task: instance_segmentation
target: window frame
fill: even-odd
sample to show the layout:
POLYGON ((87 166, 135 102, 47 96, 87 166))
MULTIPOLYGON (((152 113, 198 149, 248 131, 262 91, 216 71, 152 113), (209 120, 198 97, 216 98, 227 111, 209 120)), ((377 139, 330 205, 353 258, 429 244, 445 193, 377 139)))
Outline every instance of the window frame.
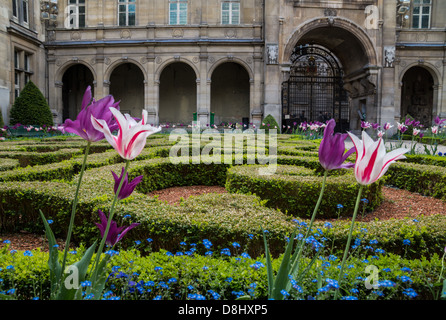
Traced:
POLYGON ((34 53, 27 51, 20 47, 14 47, 13 54, 14 66, 13 73, 14 77, 13 81, 14 85, 14 94, 13 99, 17 98, 25 85, 31 80, 34 73, 32 70, 33 63, 33 59, 34 53))
POLYGON ((171 25, 187 25, 188 23, 188 0, 169 0, 168 20, 168 24, 171 25), (172 4, 176 7, 174 11, 176 12, 175 17, 175 21, 173 21, 172 16, 172 4), (182 17, 185 17, 184 21, 182 21, 182 17), (183 4, 184 8, 181 8, 183 4), (182 14, 183 11, 183 16, 182 14))
POLYGON ((19 7, 19 0, 12 0, 12 16, 17 19, 19 19, 19 10, 20 12, 19 7))
POLYGON ((120 26, 135 26, 136 24, 136 0, 119 0, 117 1, 118 5, 117 11, 118 15, 117 20, 117 25, 120 26), (121 24, 120 16, 123 12, 125 15, 125 24, 121 24), (134 17, 133 24, 130 24, 130 13, 134 13, 134 17), (135 8, 133 12, 129 12, 129 5, 133 5, 135 8), (125 6, 125 11, 120 11, 120 6, 125 6))
POLYGON ((12 0, 12 5, 11 9, 12 13, 12 19, 20 24, 26 26, 24 27, 29 27, 30 19, 30 11, 29 0, 12 0))
POLYGON ((24 24, 29 25, 29 1, 27 0, 21 0, 21 10, 20 10, 22 13, 22 19, 21 19, 24 24))
POLYGON ((427 0, 430 2, 428 3, 424 3, 425 0, 419 0, 420 3, 415 3, 415 1, 412 2, 411 9, 411 28, 416 29, 430 29, 431 27, 432 11, 433 5, 433 1, 431 0, 427 0), (427 15, 428 19, 427 27, 423 27, 423 17, 426 17, 427 15), (424 14, 423 12, 423 8, 429 8, 429 12, 428 14, 424 14), (418 17, 418 22, 416 25, 414 22, 415 17, 418 17), (418 8, 418 13, 414 13, 416 8, 418 8))
POLYGON ((239 25, 241 20, 240 18, 240 14, 241 10, 240 1, 222 1, 221 4, 221 24, 224 25, 239 25), (235 12, 234 8, 234 4, 238 5, 237 13, 238 12, 237 22, 234 22, 234 12, 235 12), (226 23, 224 22, 224 18, 223 16, 224 12, 228 12, 228 22, 226 23), (226 4, 230 5, 229 6, 227 10, 222 7, 226 4))
POLYGON ((68 26, 72 29, 86 28, 86 1, 84 0, 68 0, 67 10, 69 22, 68 26), (84 7, 83 13, 80 12, 80 7, 84 7), (81 25, 81 21, 80 17, 83 16, 83 25, 81 25), (73 20, 73 23, 70 21, 73 20))

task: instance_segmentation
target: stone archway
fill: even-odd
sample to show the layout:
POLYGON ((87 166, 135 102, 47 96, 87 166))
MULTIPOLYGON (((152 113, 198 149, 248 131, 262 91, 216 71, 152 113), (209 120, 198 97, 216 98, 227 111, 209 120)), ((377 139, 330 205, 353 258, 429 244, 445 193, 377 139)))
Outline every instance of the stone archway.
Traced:
POLYGON ((137 64, 126 62, 115 67, 110 74, 110 82, 109 93, 114 97, 115 101, 120 101, 120 109, 122 113, 128 113, 133 117, 140 118, 144 107, 144 101, 145 97, 144 90, 144 74, 137 64))
POLYGON ((212 73, 211 82, 211 113, 214 113, 214 124, 218 125, 232 123, 241 123, 249 128, 250 110, 250 78, 249 74, 243 66, 235 62, 224 62, 215 68, 212 73))
POLYGON ((283 68, 284 74, 285 82, 289 79, 292 62, 293 52, 295 52, 296 48, 308 46, 319 46, 327 49, 331 54, 337 58, 342 66, 342 87, 348 94, 348 127, 342 127, 343 131, 360 129, 360 123, 362 115, 366 115, 366 120, 371 121, 377 121, 379 116, 377 105, 377 87, 379 71, 377 64, 378 59, 375 48, 371 40, 364 30, 353 22, 344 18, 336 17, 325 17, 323 18, 317 18, 306 22, 296 28, 287 41, 282 56, 284 66, 288 66, 288 68, 283 68))
POLYGON ((430 72, 425 68, 421 66, 413 66, 406 71, 402 79, 401 96, 401 118, 409 117, 414 118, 426 127, 429 127, 432 123, 433 117, 436 112, 434 104, 434 78, 430 72))
POLYGON ((63 107, 62 112, 62 120, 64 121, 67 119, 75 120, 78 114, 81 110, 83 96, 87 87, 91 85, 92 94, 94 97, 94 75, 88 67, 82 64, 76 64, 67 68, 63 74, 62 79, 62 103, 63 107))
POLYGON ((194 120, 194 115, 197 111, 197 78, 194 69, 186 63, 180 62, 173 62, 164 67, 160 74, 159 83, 159 109, 158 113, 159 117, 159 124, 176 124, 190 125, 194 120))

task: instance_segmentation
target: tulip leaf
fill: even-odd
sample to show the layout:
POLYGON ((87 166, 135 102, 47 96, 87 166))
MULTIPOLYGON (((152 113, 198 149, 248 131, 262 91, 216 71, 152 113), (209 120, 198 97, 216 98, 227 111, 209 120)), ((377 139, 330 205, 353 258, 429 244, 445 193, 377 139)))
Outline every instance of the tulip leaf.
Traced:
POLYGON ((235 299, 236 300, 252 300, 252 297, 249 295, 243 295, 245 296, 241 296, 235 299))
MULTIPOLYGON (((61 288, 58 298, 60 300, 65 300, 82 299, 82 289, 79 285, 85 280, 89 265, 95 250, 97 242, 94 242, 86 251, 81 259, 67 268, 66 270, 70 271, 76 272, 76 275, 74 279, 77 283, 72 286, 68 287, 66 282, 68 277, 71 273, 68 276, 64 277, 64 283, 61 288)), ((67 271, 64 273, 68 273, 67 271)))
POLYGON ((59 260, 59 253, 56 244, 56 240, 54 234, 51 229, 48 222, 45 217, 41 210, 39 210, 42 219, 45 227, 45 231, 49 246, 49 256, 48 263, 50 272, 51 292, 51 296, 54 297, 57 295, 58 287, 60 285, 60 281, 62 272, 61 267, 59 260))
POLYGON ((441 299, 446 299, 446 278, 443 282, 443 286, 442 291, 441 299))
POLYGON ((283 256, 282 261, 275 279, 272 291, 272 298, 275 300, 279 300, 283 298, 283 296, 280 291, 286 288, 289 281, 290 262, 291 254, 293 247, 293 243, 295 235, 294 231, 290 237, 290 238, 283 256))
POLYGON ((91 287, 91 291, 90 291, 93 295, 93 300, 97 300, 101 298, 105 285, 107 278, 107 263, 109 262, 110 256, 109 254, 105 254, 107 255, 104 257, 96 268, 97 272, 96 277, 92 282, 91 287))
POLYGON ((268 290, 268 296, 271 296, 272 292, 273 285, 274 279, 272 266, 271 257, 269 252, 268 245, 266 239, 265 232, 263 232, 264 243, 265 247, 266 265, 267 270, 268 290))

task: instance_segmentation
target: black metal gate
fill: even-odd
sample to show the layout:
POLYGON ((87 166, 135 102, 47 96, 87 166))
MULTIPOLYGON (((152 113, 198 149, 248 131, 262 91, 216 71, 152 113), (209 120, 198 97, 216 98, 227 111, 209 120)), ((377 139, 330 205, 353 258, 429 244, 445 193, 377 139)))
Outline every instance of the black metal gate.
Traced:
POLYGON ((292 66, 291 64, 289 79, 282 83, 282 105, 283 123, 287 129, 288 126, 296 128, 302 122, 324 122, 332 118, 337 122, 336 131, 344 132, 349 130, 349 114, 348 97, 347 92, 343 89, 342 70, 339 62, 333 54, 323 47, 312 45, 305 46, 299 46, 295 48, 291 57, 292 66))

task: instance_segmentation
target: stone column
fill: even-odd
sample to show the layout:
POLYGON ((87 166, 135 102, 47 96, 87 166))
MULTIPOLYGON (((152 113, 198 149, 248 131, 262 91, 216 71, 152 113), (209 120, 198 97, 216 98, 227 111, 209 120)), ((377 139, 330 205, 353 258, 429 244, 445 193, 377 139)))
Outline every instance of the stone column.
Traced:
POLYGON ((262 105, 262 93, 263 63, 263 55, 260 48, 255 48, 255 52, 253 55, 253 71, 254 75, 253 84, 250 89, 254 91, 251 95, 251 100, 252 98, 250 113, 251 111, 251 121, 253 125, 257 128, 259 128, 261 124, 263 116, 262 105))
POLYGON ((269 49, 278 49, 278 56, 280 56, 280 52, 284 49, 279 44, 279 35, 280 31, 279 18, 280 1, 265 1, 265 19, 264 23, 265 33, 265 43, 264 54, 265 58, 264 81, 264 95, 263 118, 270 114, 275 118, 281 128, 281 97, 280 84, 281 78, 280 74, 279 61, 270 59, 271 55, 269 49))
POLYGON ((148 121, 150 124, 157 125, 159 124, 158 112, 158 108, 159 102, 158 103, 159 87, 159 82, 155 84, 155 56, 154 47, 149 47, 146 56, 142 60, 143 63, 146 64, 146 70, 147 78, 144 86, 145 90, 145 103, 144 107, 148 113, 148 121))
POLYGON ((59 124, 63 123, 63 98, 62 100, 63 92, 63 84, 61 81, 58 81, 54 82, 54 87, 50 86, 50 97, 53 97, 51 103, 55 103, 54 107, 56 111, 56 116, 54 119, 55 124, 59 124))
POLYGON ((444 90, 445 90, 446 78, 446 59, 444 59, 443 62, 443 67, 442 71, 443 79, 442 79, 440 84, 439 85, 439 93, 438 108, 438 112, 441 118, 446 118, 446 94, 444 90))
POLYGON ((381 79, 378 89, 381 91, 380 100, 377 105, 381 109, 377 120, 382 124, 389 122, 393 125, 400 112, 400 105, 395 104, 396 97, 395 82, 395 77, 397 77, 395 70, 395 66, 396 50, 395 46, 396 38, 396 0, 385 0, 382 5, 381 10, 384 10, 382 18, 384 22, 382 26, 382 49, 379 55, 383 67, 381 71, 381 79))
POLYGON ((63 120, 63 109, 62 94, 62 90, 63 82, 56 80, 57 66, 57 59, 51 54, 49 55, 48 64, 48 103, 50 107, 52 112, 55 116, 53 118, 55 124, 61 124, 63 120))
POLYGON ((206 48, 202 48, 199 58, 199 79, 197 79, 197 120, 201 123, 199 124, 205 128, 208 123, 210 126, 210 96, 211 92, 210 88, 211 86, 211 82, 207 77, 207 66, 208 56, 206 48))

